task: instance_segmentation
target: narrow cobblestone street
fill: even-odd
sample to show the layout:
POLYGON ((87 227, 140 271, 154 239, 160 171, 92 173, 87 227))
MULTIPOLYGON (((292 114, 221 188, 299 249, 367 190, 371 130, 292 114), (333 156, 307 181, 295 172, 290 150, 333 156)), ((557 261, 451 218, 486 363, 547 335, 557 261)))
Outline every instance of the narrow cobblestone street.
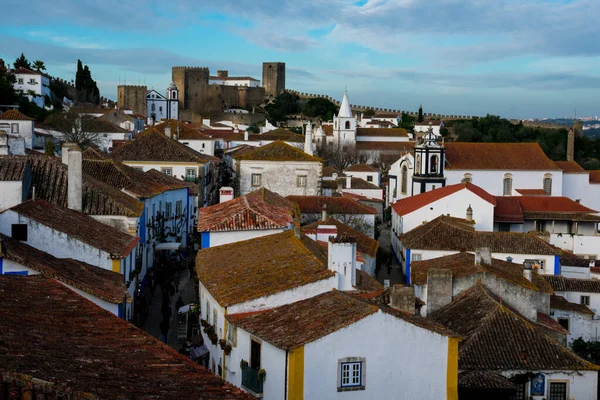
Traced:
POLYGON ((379 225, 380 231, 380 235, 378 239, 380 243, 379 246, 378 257, 377 262, 376 277, 379 282, 383 284, 385 280, 389 280, 391 285, 402 283, 404 283, 404 278, 401 267, 393 256, 391 248, 391 229, 385 222, 379 225), (387 266, 390 259, 391 254, 391 265, 387 266))

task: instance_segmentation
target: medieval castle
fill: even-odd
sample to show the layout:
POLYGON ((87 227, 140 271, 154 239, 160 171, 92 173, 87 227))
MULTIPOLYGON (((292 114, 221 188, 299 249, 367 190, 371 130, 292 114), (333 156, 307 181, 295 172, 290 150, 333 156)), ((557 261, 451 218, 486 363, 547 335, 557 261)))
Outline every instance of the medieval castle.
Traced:
MULTIPOLYGON (((250 110, 254 107, 263 103, 266 98, 273 97, 285 91, 285 63, 277 62, 264 62, 263 67, 262 86, 252 84, 255 79, 248 77, 229 77, 227 71, 219 71, 218 76, 212 77, 208 68, 200 67, 172 67, 172 80, 178 92, 179 119, 194 121, 201 120, 202 116, 208 116, 232 108, 241 108, 250 110)), ((128 85, 119 85, 118 90, 118 108, 131 109, 135 114, 147 115, 147 97, 148 91, 146 86, 128 85)))

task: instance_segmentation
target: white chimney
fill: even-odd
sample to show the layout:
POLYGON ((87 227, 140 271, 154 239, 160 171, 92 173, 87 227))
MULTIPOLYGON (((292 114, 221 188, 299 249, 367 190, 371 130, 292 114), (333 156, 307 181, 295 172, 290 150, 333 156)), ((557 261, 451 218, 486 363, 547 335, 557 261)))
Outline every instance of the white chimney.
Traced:
POLYGON ((304 148, 304 152, 310 155, 313 155, 312 136, 312 129, 313 131, 312 125, 309 121, 306 127, 305 138, 304 148))
POLYGON ((170 125, 166 125, 164 130, 165 136, 167 136, 169 138, 173 137, 172 136, 171 128, 170 125))
POLYGON ((523 266, 524 266, 523 272, 523 276, 529 281, 531 282, 533 278, 533 267, 531 262, 524 262, 523 266))
POLYGON ((69 146, 70 148, 72 144, 70 143, 64 143, 62 146, 61 152, 62 162, 63 164, 68 165, 68 158, 69 146))
POLYGON ((337 234, 337 227, 334 225, 318 225, 315 240, 318 241, 328 242, 330 237, 336 238, 337 234))
POLYGON ((327 207, 325 203, 324 202, 322 209, 322 215, 321 219, 322 221, 326 221, 328 217, 327 214, 327 207))
POLYGON ((245 130, 244 133, 244 141, 248 141, 249 139, 249 134, 248 130, 245 130))
POLYGON ((477 248, 475 252, 475 265, 480 265, 482 264, 487 265, 491 265, 492 259, 492 254, 490 248, 486 247, 481 247, 483 248, 477 248))
POLYGON ((473 211, 471 206, 470 203, 468 209, 467 207, 466 215, 466 219, 468 222, 472 222, 473 220, 473 211))
POLYGON ((71 145, 68 150, 68 208, 78 211, 82 211, 82 153, 80 148, 75 145, 71 145))
POLYGON ((208 118, 203 118, 202 120, 202 124, 210 127, 210 122, 211 124, 210 118, 206 119, 208 118))
POLYGON ((219 203, 222 203, 233 199, 234 197, 234 189, 231 187, 221 187, 219 191, 219 203))
POLYGON ((352 176, 348 175, 346 177, 346 189, 351 189, 351 180, 352 176))
POLYGON ((328 243, 328 268, 336 273, 338 280, 338 290, 345 291, 353 290, 356 283, 356 238, 343 235, 335 238, 330 237, 328 243))

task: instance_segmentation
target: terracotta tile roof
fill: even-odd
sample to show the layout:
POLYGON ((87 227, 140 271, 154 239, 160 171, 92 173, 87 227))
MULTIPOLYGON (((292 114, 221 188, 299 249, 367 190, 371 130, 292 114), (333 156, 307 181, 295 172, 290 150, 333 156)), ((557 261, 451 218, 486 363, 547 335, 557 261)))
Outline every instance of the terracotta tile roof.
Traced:
POLYGON ((415 261, 411 263, 411 282, 416 285, 423 285, 427 284, 427 273, 430 268, 447 269, 451 270, 453 279, 461 277, 490 273, 520 286, 530 289, 544 292, 553 293, 552 287, 539 275, 535 272, 532 283, 523 276, 523 265, 512 263, 497 259, 492 259, 492 265, 475 265, 475 255, 468 253, 462 252, 457 254, 440 257, 433 259, 421 261, 415 261))
POLYGON ((172 189, 179 189, 187 186, 189 194, 196 196, 199 194, 199 185, 193 182, 184 181, 171 176, 169 176, 155 169, 151 169, 144 174, 149 177, 154 181, 159 182, 163 185, 172 189))
MULTIPOLYGON (((67 183, 67 166, 61 163, 60 158, 46 156, 40 153, 32 156, 0 156, 0 160, 12 159, 19 160, 27 160, 32 169, 32 181, 27 198, 31 198, 35 186, 35 197, 62 207, 67 207, 68 188, 67 183)), ((143 203, 131 196, 126 194, 83 173, 83 213, 91 215, 119 215, 131 217, 141 217, 144 207, 143 203)))
POLYGON ((378 213, 375 209, 362 204, 357 201, 347 197, 308 196, 287 196, 288 199, 298 204, 300 209, 300 212, 304 214, 321 214, 324 203, 327 208, 328 213, 332 215, 343 214, 366 214, 373 215, 378 213))
POLYGON ((517 196, 524 213, 533 212, 543 212, 566 213, 593 213, 597 212, 567 197, 561 196, 550 196, 546 197, 534 196, 517 196))
POLYGON ((378 308, 353 296, 334 290, 300 301, 257 313, 227 315, 228 320, 235 325, 266 341, 276 347, 283 350, 291 350, 307 344, 353 324, 377 312, 378 308))
POLYGON ((572 311, 581 313, 594 315, 594 312, 590 308, 585 305, 570 302, 562 296, 552 295, 551 298, 550 306, 552 309, 556 309, 568 311, 572 311))
POLYGON ((243 155, 248 153, 251 152, 256 149, 256 146, 246 145, 247 144, 243 144, 241 145, 227 149, 224 151, 225 155, 232 157, 236 156, 237 155, 243 155))
POLYGON ((332 177, 334 172, 335 173, 339 176, 337 177, 343 177, 346 175, 342 172, 341 172, 333 167, 331 166, 327 166, 323 168, 323 172, 322 173, 323 177, 332 177))
POLYGON ((22 242, 13 239, 0 233, 1 246, 0 256, 34 270, 45 276, 58 280, 110 303, 117 304, 122 303, 128 294, 124 282, 123 275, 73 259, 60 259, 41 251, 22 242))
POLYGON ((356 136, 359 137, 408 137, 406 130, 402 128, 356 128, 356 136))
POLYGON ((341 195, 343 197, 347 197, 351 198, 360 202, 364 201, 367 202, 373 202, 382 203, 385 201, 384 200, 365 196, 354 193, 348 192, 342 192, 341 195))
POLYGON ((129 323, 113 315, 78 295, 52 279, 39 275, 30 277, 0 276, 0 341, 2 349, 0 353, 0 376, 22 380, 31 380, 35 387, 37 399, 50 399, 74 397, 84 399, 177 399, 190 398, 208 400, 253 399, 249 395, 225 382, 218 377, 129 323), (41 397, 46 390, 52 393, 46 397, 41 397))
POLYGON ((590 272, 594 274, 600 274, 600 267, 590 267, 590 272))
POLYGON ((28 168, 28 162, 25 157, 21 158, 4 157, 0 159, 0 181, 22 181, 26 170, 28 168))
POLYGON ((470 183, 461 183, 443 187, 399 200, 392 205, 393 210, 399 215, 403 216, 408 214, 441 199, 464 189, 468 190, 491 204, 496 206, 496 198, 481 188, 470 183))
POLYGON ((111 109, 106 111, 103 115, 97 118, 97 120, 107 121, 115 125, 120 123, 127 122, 135 122, 135 117, 131 114, 127 114, 121 110, 117 109, 111 109))
POLYGON ((599 370, 599 367, 582 359, 544 333, 544 329, 535 323, 531 322, 497 298, 481 285, 477 284, 457 297, 448 305, 434 313, 432 318, 466 338, 459 345, 459 370, 493 370, 497 371, 520 370, 599 370))
POLYGON ((215 205, 199 209, 198 232, 204 232, 208 231, 217 232, 247 230, 286 229, 293 223, 294 207, 293 203, 277 194, 262 188, 249 194, 215 205))
POLYGON ((356 289, 363 293, 371 293, 380 291, 384 289, 383 285, 374 277, 365 272, 361 270, 357 269, 356 272, 356 289))
POLYGON ((445 144, 446 152, 446 169, 456 170, 559 170, 555 163, 547 157, 541 148, 537 143, 477 143, 455 142, 448 142, 445 144))
POLYGON ((333 125, 322 125, 321 127, 324 132, 326 136, 333 136, 333 125))
POLYGON ((344 172, 379 172, 379 170, 367 164, 354 164, 344 169, 344 172))
POLYGON ((165 127, 170 126, 171 130, 171 134, 174 139, 178 134, 178 140, 212 140, 206 133, 202 132, 202 128, 194 125, 183 123, 177 120, 171 119, 170 120, 164 121, 159 124, 153 126, 153 128, 160 132, 161 134, 165 135, 165 127))
POLYGON ((266 132, 262 134, 255 134, 249 135, 249 140, 279 140, 289 142, 304 143, 304 135, 293 132, 283 128, 279 128, 274 130, 266 132))
MULTIPOLYGON (((373 189, 377 190, 377 189, 381 190, 381 188, 374 184, 366 181, 364 179, 356 177, 351 177, 351 187, 347 188, 347 182, 346 177, 340 177, 342 178, 338 178, 338 182, 341 183, 343 188, 345 189, 373 189)), ((337 183, 336 186, 337 188, 337 183)))
POLYGON ((92 119, 88 118, 80 120, 82 124, 82 128, 85 132, 108 133, 126 133, 130 131, 124 129, 117 125, 108 121, 97 118, 92 119))
POLYGON ((234 155, 234 159, 242 161, 244 160, 271 161, 297 161, 318 162, 322 162, 322 159, 308 154, 299 149, 288 144, 280 140, 275 141, 262 147, 259 147, 252 151, 244 154, 238 154, 234 155))
POLYGON ((548 196, 548 194, 542 189, 515 189, 515 191, 525 196, 548 196))
POLYGON ((600 170, 595 170, 593 171, 588 171, 590 172, 589 179, 589 183, 592 184, 599 184, 600 182, 600 170))
POLYGON ((299 240, 290 230, 281 233, 200 250, 197 255, 196 264, 199 280, 221 306, 225 307, 256 299, 332 277, 334 273, 327 268, 327 263, 321 250, 316 250, 319 246, 311 239, 299 240), (313 247, 309 248, 304 244, 312 241, 313 247), (314 252, 321 252, 321 257, 315 256, 314 252))
POLYGON ((405 248, 424 250, 469 251, 474 251, 478 248, 487 247, 493 252, 498 253, 542 255, 558 255, 560 251, 535 235, 524 233, 502 232, 486 232, 476 231, 464 220, 443 215, 400 236, 400 240, 405 248))
POLYGON ((332 217, 330 217, 324 221, 317 221, 302 227, 302 231, 307 234, 316 234, 317 228, 320 225, 335 225, 337 229, 338 234, 354 237, 356 239, 357 249, 358 252, 365 254, 371 257, 376 257, 377 251, 379 247, 379 241, 376 240, 360 232, 332 217))
POLYGON ((99 148, 92 146, 91 146, 82 152, 82 158, 85 160, 105 160, 109 158, 110 158, 110 156, 99 148))
POLYGON ((492 371, 471 370, 467 371, 463 371, 458 374, 458 387, 461 389, 506 390, 512 390, 516 389, 514 384, 506 378, 498 373, 492 371))
POLYGON ((199 164, 204 164, 210 161, 219 161, 216 157, 199 153, 177 141, 167 137, 154 128, 149 129, 136 135, 134 140, 123 146, 113 150, 113 157, 123 161, 143 161, 166 162, 183 162, 199 164))
POLYGON ((372 142, 366 141, 356 142, 355 149, 358 151, 377 151, 400 152, 413 152, 416 142, 382 142, 376 141, 372 142))
POLYGON ((524 217, 522 209, 518 197, 500 196, 496 196, 496 205, 494 209, 494 222, 515 223, 524 223, 524 217))
POLYGON ((570 291, 575 292, 596 293, 600 293, 600 280, 594 279, 567 278, 563 276, 549 275, 544 277, 548 283, 552 286, 555 291, 559 292, 570 291))
POLYGON ((40 75, 44 75, 40 72, 37 72, 30 69, 24 67, 20 67, 20 68, 12 70, 11 73, 14 74, 25 74, 40 75))
POLYGON ((168 181, 163 179, 154 174, 149 174, 128 166, 115 159, 97 160, 83 160, 82 167, 84 173, 108 185, 117 189, 122 190, 140 199, 146 199, 167 191, 187 187, 183 181, 171 177, 168 181))
POLYGON ((0 114, 0 120, 29 120, 33 121, 35 119, 29 117, 25 115, 19 111, 14 109, 10 109, 12 110, 5 111, 4 113, 0 114))
POLYGON ((555 163, 559 168, 563 170, 563 173, 589 173, 589 171, 587 171, 580 166, 577 162, 573 161, 555 161, 555 163))
POLYGON ((542 313, 538 311, 536 321, 541 327, 551 331, 557 332, 563 335, 568 335, 569 331, 567 330, 555 320, 551 318, 548 314, 542 313))
POLYGON ((102 223, 83 213, 58 206, 38 199, 39 200, 29 200, 12 207, 9 210, 31 219, 54 230, 58 231, 98 249, 108 252, 112 258, 124 258, 130 253, 137 243, 139 239, 106 224, 102 223))

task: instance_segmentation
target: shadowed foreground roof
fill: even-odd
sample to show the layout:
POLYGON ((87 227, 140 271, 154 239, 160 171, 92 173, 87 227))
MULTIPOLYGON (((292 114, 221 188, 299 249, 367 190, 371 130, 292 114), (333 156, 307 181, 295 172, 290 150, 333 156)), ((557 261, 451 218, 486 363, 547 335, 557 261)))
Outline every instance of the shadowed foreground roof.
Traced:
POLYGON ((108 302, 117 304, 122 303, 127 294, 123 275, 73 259, 60 259, 41 251, 22 242, 13 239, 1 233, 2 247, 0 251, 0 256, 34 270, 47 277, 51 277, 108 302))
POLYGON ((476 371, 473 370, 469 371, 464 371, 459 373, 458 378, 458 384, 459 388, 464 389, 510 390, 515 388, 514 384, 506 378, 499 374, 489 371, 476 371))
POLYGON ((37 390, 47 390, 53 395, 46 398, 71 398, 126 399, 252 399, 248 395, 226 383, 216 376, 129 323, 109 313, 50 278, 38 275, 29 277, 13 276, 0 276, 0 369, 0 376, 17 373, 21 379, 32 378, 46 382, 46 388, 37 390))
POLYGON ((508 307, 481 285, 477 284, 454 299, 451 303, 434 313, 431 318, 466 338, 459 345, 459 370, 494 370, 498 371, 519 370, 599 370, 599 367, 579 357, 550 337, 546 335, 540 326, 528 320, 520 314, 508 307))
POLYGON ((585 314, 589 314, 594 315, 594 312, 590 308, 585 305, 570 302, 562 296, 555 295, 551 296, 550 308, 555 309, 578 312, 585 314))
POLYGON ((8 209, 29 218, 56 231, 61 232, 67 235, 91 246, 109 253, 112 258, 122 258, 128 255, 139 240, 139 239, 106 224, 100 222, 91 217, 80 212, 65 208, 40 200, 29 200, 8 209))
POLYGON ((200 250, 196 259, 196 264, 199 280, 221 306, 225 307, 241 303, 333 277, 334 273, 328 269, 326 257, 317 243, 306 237, 297 238, 291 230, 286 232, 200 250))

